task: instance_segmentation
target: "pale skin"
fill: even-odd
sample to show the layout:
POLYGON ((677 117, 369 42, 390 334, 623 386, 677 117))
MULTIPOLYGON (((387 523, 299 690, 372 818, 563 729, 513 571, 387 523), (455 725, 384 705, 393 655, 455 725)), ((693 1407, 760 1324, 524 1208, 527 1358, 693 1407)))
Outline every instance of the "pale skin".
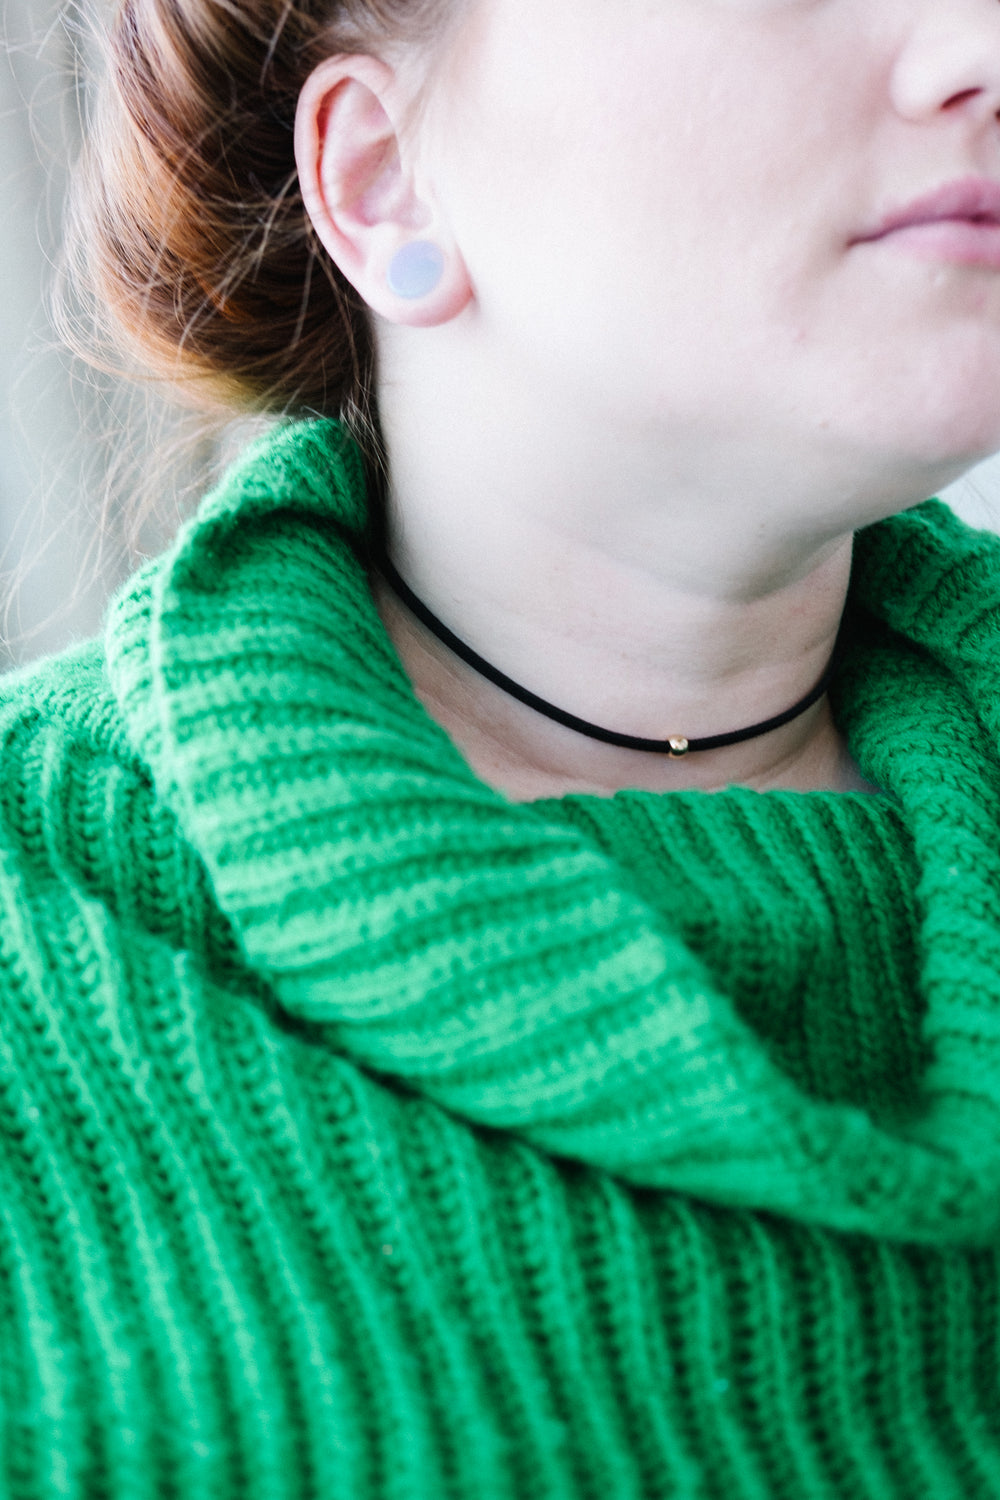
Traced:
MULTIPOLYGON (((389 545, 398 569, 439 618, 510 676, 580 717, 630 734, 703 736, 736 729, 782 711, 810 690, 829 660, 844 607, 854 529, 921 501, 1000 446, 1000 269, 913 234, 869 238, 892 209, 957 180, 1000 182, 1000 2, 993 0, 559 0, 467 0, 430 53, 329 59, 311 78, 300 99, 296 149, 307 207, 328 250, 373 310, 379 354, 379 399, 391 470, 389 545), (410 303, 388 290, 392 254, 417 237, 443 249, 446 273, 432 294, 410 303)), ((782 730, 737 746, 676 761, 587 740, 523 707, 459 662, 377 584, 376 601, 419 696, 483 778, 517 800, 628 787, 867 790, 824 701, 782 730)))

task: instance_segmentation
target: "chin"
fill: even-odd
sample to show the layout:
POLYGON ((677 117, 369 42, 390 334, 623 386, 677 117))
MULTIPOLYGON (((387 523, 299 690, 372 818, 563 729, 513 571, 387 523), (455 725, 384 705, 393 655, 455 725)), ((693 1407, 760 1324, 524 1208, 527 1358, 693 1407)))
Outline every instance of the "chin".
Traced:
POLYGON ((924 428, 860 433, 856 432, 842 453, 843 462, 831 465, 839 483, 842 505, 836 516, 846 529, 866 525, 906 509, 940 493, 1000 449, 1000 425, 994 420, 992 425, 976 432, 931 434, 924 428))
POLYGON ((910 444, 904 445, 900 458, 902 463, 913 462, 929 475, 938 475, 937 486, 950 483, 1000 451, 1000 425, 995 414, 989 422, 960 431, 951 426, 936 436, 925 428, 910 444))
POLYGON ((975 340, 971 349, 960 346, 949 360, 945 355, 933 365, 917 388, 905 423, 907 439, 916 453, 930 462, 938 461, 964 471, 1000 450, 1000 351, 997 338, 993 336, 984 350, 981 340, 975 340))
MULTIPOLYGON (((922 327, 917 319, 903 332, 893 324, 880 339, 875 332, 866 348, 854 344, 843 361, 829 360, 837 384, 827 386, 829 429, 857 442, 859 448, 881 454, 902 469, 957 476, 1000 450, 1000 330, 995 319, 984 319, 980 325, 966 319, 957 325, 922 327)), ((817 342, 817 357, 823 353, 823 345, 817 342)))
POLYGON ((898 453, 892 468, 892 478, 888 487, 897 492, 902 508, 938 494, 989 458, 1000 449, 1000 433, 993 440, 980 446, 932 450, 923 445, 919 452, 898 453))
POLYGON ((928 401, 913 400, 904 417, 886 420, 877 434, 873 434, 875 445, 902 474, 911 471, 932 488, 948 483, 1000 451, 1000 382, 996 384, 995 400, 983 401, 980 389, 970 401, 969 393, 975 386, 968 386, 957 392, 939 391, 928 401))

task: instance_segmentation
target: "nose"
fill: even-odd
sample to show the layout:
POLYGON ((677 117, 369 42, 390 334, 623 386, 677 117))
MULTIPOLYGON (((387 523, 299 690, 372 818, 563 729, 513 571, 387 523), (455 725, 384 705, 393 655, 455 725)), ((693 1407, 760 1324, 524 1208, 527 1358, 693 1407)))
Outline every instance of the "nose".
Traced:
POLYGON ((974 122, 996 126, 1000 112, 1000 0, 925 0, 916 9, 906 37, 897 54, 892 80, 892 98, 897 112, 905 118, 919 122, 948 111, 974 122))

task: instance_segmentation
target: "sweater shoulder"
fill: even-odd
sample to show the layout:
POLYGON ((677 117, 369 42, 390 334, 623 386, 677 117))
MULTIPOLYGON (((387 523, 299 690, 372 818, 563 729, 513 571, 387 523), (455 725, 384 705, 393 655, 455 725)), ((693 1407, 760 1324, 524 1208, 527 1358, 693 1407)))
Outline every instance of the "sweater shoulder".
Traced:
POLYGON ((121 931, 164 937, 170 945, 221 957, 234 951, 230 931, 212 899, 202 862, 184 840, 172 810, 158 795, 149 770, 137 751, 108 674, 104 643, 96 638, 12 672, 0 679, 0 911, 10 942, 23 945, 30 935, 86 910, 121 931))
POLYGON ((6 759, 17 736, 30 728, 33 734, 57 733, 70 736, 97 749, 128 758, 128 749, 119 708, 107 677, 103 641, 97 637, 11 671, 0 678, 0 755, 6 759))

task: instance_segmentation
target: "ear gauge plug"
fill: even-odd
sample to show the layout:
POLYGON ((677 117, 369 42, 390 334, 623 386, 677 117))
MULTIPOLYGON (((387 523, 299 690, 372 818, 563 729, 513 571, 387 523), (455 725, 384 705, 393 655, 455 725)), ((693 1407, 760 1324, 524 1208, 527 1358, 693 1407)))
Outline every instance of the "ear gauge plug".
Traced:
POLYGON ((436 289, 444 274, 445 260, 442 250, 431 241, 417 240, 404 245, 392 258, 387 273, 387 282, 390 290, 396 295, 407 300, 418 300, 428 295, 436 289))

